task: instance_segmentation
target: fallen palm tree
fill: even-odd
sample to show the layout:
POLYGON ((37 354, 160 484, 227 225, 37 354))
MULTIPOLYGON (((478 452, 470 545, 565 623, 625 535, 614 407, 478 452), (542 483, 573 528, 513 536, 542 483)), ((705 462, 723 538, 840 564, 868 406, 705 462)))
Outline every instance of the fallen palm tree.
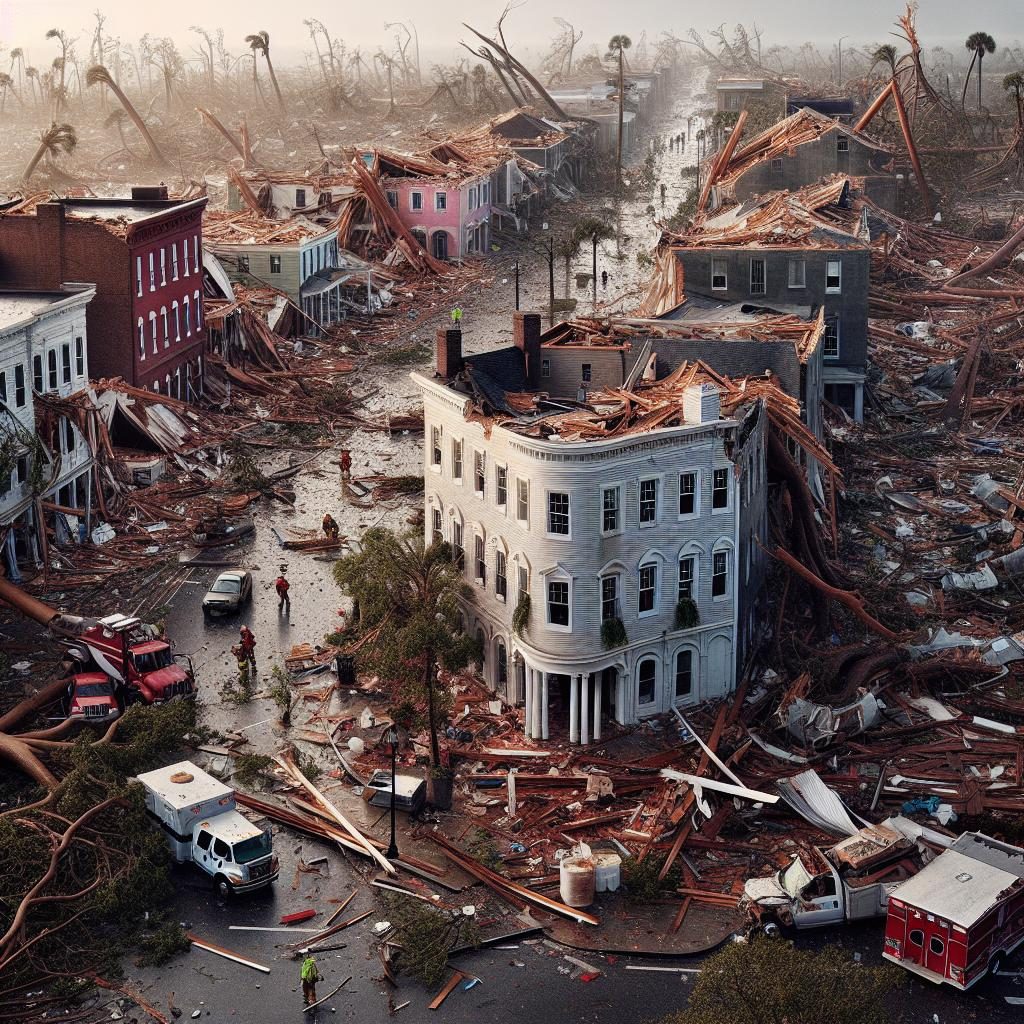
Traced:
POLYGON ((166 164, 167 161, 141 116, 106 68, 102 65, 95 65, 86 71, 86 84, 90 87, 97 84, 104 85, 113 93, 146 142, 153 160, 160 164, 166 164))
POLYGON ((43 157, 48 156, 52 159, 60 153, 71 154, 77 145, 77 134, 74 126, 66 123, 54 123, 40 135, 40 144, 21 178, 26 183, 32 176, 43 157))

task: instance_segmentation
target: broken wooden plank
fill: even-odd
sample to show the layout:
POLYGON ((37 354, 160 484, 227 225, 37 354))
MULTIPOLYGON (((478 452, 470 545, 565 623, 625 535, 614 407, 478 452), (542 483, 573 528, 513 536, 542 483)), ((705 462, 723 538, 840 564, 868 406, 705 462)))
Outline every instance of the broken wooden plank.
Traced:
POLYGON ((463 980, 468 977, 459 971, 455 971, 451 977, 435 998, 429 1005, 429 1010, 437 1010, 456 987, 463 980))
POLYGON ((252 968, 266 974, 270 974, 270 968, 243 957, 239 954, 202 939, 191 933, 187 933, 187 937, 194 946, 222 957, 233 962, 252 968))
POLYGON ((330 927, 341 914, 349 904, 356 896, 357 890, 353 890, 331 915, 325 923, 325 927, 330 927))

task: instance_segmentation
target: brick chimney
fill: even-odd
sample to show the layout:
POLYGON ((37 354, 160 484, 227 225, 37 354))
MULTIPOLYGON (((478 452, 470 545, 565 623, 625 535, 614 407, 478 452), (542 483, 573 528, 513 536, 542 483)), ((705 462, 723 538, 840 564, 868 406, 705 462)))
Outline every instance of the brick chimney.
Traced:
POLYGON ((542 324, 541 313, 517 311, 513 315, 513 333, 515 346, 524 352, 528 385, 532 389, 538 389, 540 385, 541 344, 542 324))
POLYGON ((435 363, 437 376, 449 380, 459 374, 463 367, 462 342, 462 331, 458 328, 452 329, 439 329, 436 334, 435 349, 435 363))
POLYGON ((60 290, 63 280, 63 262, 65 239, 65 213, 63 205, 59 201, 40 203, 36 208, 39 261, 37 265, 38 278, 33 286, 46 290, 60 290))

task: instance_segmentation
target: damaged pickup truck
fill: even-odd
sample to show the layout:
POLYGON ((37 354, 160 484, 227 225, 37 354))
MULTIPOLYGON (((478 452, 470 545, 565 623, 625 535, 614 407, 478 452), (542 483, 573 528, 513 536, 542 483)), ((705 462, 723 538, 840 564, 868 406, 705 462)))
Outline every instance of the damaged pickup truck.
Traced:
POLYGON ((750 879, 745 883, 741 906, 751 923, 769 936, 776 937, 790 929, 802 930, 885 915, 889 895, 900 884, 914 875, 933 854, 929 847, 913 840, 888 822, 866 827, 833 846, 795 854, 791 863, 771 876, 750 879))

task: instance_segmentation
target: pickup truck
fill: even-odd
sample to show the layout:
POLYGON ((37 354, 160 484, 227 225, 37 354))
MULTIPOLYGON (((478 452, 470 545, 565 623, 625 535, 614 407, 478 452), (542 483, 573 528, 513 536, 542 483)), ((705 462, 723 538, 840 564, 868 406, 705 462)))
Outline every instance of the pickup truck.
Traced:
POLYGON ((231 788, 188 761, 184 761, 140 775, 136 779, 144 787, 147 812, 156 820, 167 835, 174 858, 178 864, 191 863, 211 878, 219 895, 225 897, 268 886, 279 876, 278 858, 273 854, 271 835, 251 822, 236 809, 235 793, 231 788))
POLYGON ((771 876, 749 879, 745 884, 741 904, 751 922, 759 925, 766 935, 777 936, 785 929, 808 929, 885 915, 891 892, 920 869, 922 862, 918 846, 897 829, 881 824, 868 826, 832 847, 813 849, 813 857, 799 853, 794 855, 791 863, 771 876))

